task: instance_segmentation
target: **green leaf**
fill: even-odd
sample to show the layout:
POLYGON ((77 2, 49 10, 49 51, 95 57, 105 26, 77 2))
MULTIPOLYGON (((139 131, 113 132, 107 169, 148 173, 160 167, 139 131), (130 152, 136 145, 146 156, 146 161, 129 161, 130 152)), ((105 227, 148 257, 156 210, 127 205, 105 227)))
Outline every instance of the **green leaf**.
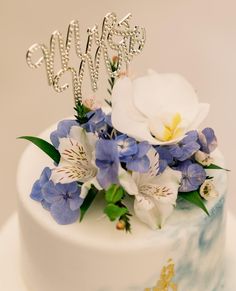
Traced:
POLYGON ((194 191, 186 193, 182 192, 179 192, 178 195, 185 200, 199 207, 200 208, 209 216, 209 213, 200 195, 198 191, 194 191))
POLYGON ((80 102, 78 102, 74 108, 77 114, 76 116, 75 114, 75 116, 77 120, 80 124, 86 123, 88 121, 87 114, 87 113, 91 111, 91 110, 84 105, 80 102))
POLYGON ((227 171, 231 171, 227 169, 226 169, 214 164, 212 164, 203 168, 208 169, 219 169, 227 171))
POLYGON ((50 157, 51 157, 56 164, 58 164, 60 161, 60 154, 58 150, 51 144, 44 140, 40 138, 31 136, 22 136, 17 138, 22 139, 24 139, 30 141, 37 146, 43 151, 50 157))
POLYGON ((119 218, 128 212, 128 209, 124 207, 120 207, 114 204, 111 203, 109 204, 105 207, 104 212, 109 218, 112 222, 113 221, 119 218))
POLYGON ((125 228, 126 232, 130 232, 131 234, 131 227, 130 218, 132 215, 128 212, 126 213, 120 217, 120 220, 123 220, 125 224, 125 228))
POLYGON ((124 189, 118 185, 114 184, 110 186, 108 190, 107 190, 105 194, 105 198, 108 203, 114 203, 114 204, 121 200, 123 198, 125 193, 124 194, 124 189))
POLYGON ((80 223, 83 219, 85 214, 91 205, 97 195, 99 191, 92 185, 92 186, 89 191, 82 204, 80 208, 80 223))

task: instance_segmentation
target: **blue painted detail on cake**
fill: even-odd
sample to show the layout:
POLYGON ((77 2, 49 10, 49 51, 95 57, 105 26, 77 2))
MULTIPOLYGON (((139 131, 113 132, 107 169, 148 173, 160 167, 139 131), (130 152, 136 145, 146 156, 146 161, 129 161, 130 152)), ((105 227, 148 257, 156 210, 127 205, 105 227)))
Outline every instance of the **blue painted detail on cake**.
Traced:
MULTIPOLYGON (((185 290, 197 291, 201 290, 208 291, 219 291, 223 290, 224 268, 223 260, 225 255, 219 256, 219 254, 224 246, 224 230, 225 226, 224 211, 224 197, 223 195, 210 210, 210 216, 201 217, 193 223, 186 221, 185 225, 183 224, 181 229, 174 228, 173 231, 167 230, 165 231, 170 233, 165 237, 170 237, 177 242, 173 244, 171 252, 173 255, 173 260, 175 261, 176 273, 174 280, 178 285, 178 291, 187 291, 185 290), (179 253, 180 257, 175 256, 179 253), (186 236, 186 240, 182 239, 186 236)), ((192 210, 193 206, 185 203, 180 204, 179 208, 187 213, 192 210)), ((155 282, 154 277, 150 281, 155 282)), ((167 258, 172 256, 170 253, 167 258)), ((142 289, 136 289, 141 291, 142 289)))

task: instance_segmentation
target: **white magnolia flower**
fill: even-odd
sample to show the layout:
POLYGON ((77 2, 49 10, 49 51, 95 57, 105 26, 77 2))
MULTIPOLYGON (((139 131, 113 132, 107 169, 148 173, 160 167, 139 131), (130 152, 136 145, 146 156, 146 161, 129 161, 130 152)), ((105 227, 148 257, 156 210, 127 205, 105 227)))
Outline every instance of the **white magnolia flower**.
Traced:
POLYGON ((52 170, 51 180, 55 183, 61 183, 63 184, 78 181, 83 183, 80 197, 85 198, 92 184, 98 189, 102 189, 101 188, 96 179, 97 169, 94 162, 94 155, 95 145, 97 138, 93 133, 86 133, 85 130, 78 126, 73 126, 70 131, 68 138, 60 138, 59 150, 61 157, 60 162, 58 166, 52 170))
POLYGON ((210 155, 210 154, 205 153, 199 150, 199 152, 198 150, 195 154, 195 159, 196 161, 204 166, 208 166, 212 164, 214 161, 214 160, 210 155))
POLYGON ((153 72, 146 76, 133 80, 126 77, 118 79, 113 89, 112 98, 113 109, 112 110, 112 122, 114 127, 121 132, 126 134, 140 141, 145 140, 154 145, 175 143, 183 138, 186 132, 192 129, 196 129, 207 115, 209 110, 209 105, 204 103, 199 103, 196 93, 192 87, 182 76, 175 74, 158 74, 153 72))
POLYGON ((208 201, 215 198, 219 195, 214 185, 210 180, 207 180, 201 185, 200 190, 200 194, 204 199, 208 201))
POLYGON ((159 157, 155 150, 154 151, 152 147, 148 154, 151 162, 150 168, 148 173, 143 174, 136 172, 132 172, 132 179, 136 185, 127 183, 125 188, 127 192, 131 195, 135 195, 134 209, 135 213, 140 220, 154 229, 161 228, 165 222, 172 212, 175 206, 179 187, 182 175, 180 171, 173 170, 168 167, 161 175, 157 175, 159 165, 158 161, 159 157))

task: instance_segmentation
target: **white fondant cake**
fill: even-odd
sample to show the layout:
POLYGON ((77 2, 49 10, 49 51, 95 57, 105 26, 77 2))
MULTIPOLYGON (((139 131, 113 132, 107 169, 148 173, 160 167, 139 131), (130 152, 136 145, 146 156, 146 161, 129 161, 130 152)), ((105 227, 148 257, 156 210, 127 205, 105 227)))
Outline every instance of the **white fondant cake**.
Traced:
MULTIPOLYGON (((32 185, 46 165, 51 165, 51 161, 42 153, 31 144, 22 157, 18 171, 19 205, 19 211, 21 246, 21 269, 24 280, 30 291, 155 291, 166 291, 170 290, 187 291, 216 291, 223 290, 224 268, 224 250, 225 228, 224 201, 226 193, 227 180, 226 173, 220 170, 209 170, 209 176, 214 176, 214 182, 220 195, 206 204, 211 216, 208 216, 200 209, 184 202, 180 202, 162 230, 152 230, 133 216, 132 221, 132 234, 117 231, 103 214, 102 201, 97 200, 89 210, 83 222, 64 226, 56 224, 47 212, 34 201, 29 198, 32 185)), ((223 165, 223 160, 220 152, 214 151, 215 160, 218 165, 223 165)), ((52 128, 42 135, 47 141, 52 128)))

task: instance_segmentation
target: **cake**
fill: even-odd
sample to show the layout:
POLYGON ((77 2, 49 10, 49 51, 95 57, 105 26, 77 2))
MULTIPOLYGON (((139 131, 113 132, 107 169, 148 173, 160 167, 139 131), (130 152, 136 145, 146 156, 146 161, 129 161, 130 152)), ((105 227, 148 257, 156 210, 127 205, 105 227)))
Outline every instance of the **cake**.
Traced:
MULTIPOLYGON (((198 127, 208 114, 209 104, 199 103, 195 90, 185 78, 177 74, 159 74, 153 71, 141 77, 133 78, 120 71, 120 54, 109 61, 111 76, 109 80, 111 97, 106 102, 108 106, 100 106, 95 98, 81 99, 78 84, 75 77, 75 118, 64 119, 49 128, 39 137, 26 136, 22 137, 34 143, 27 148, 21 159, 18 171, 18 186, 19 192, 18 207, 21 248, 21 271, 25 284, 30 291, 166 291, 172 290, 185 291, 221 291, 224 287, 225 200, 227 189, 227 175, 222 154, 217 147, 217 140, 213 129, 208 127, 202 130, 198 127)), ((44 61, 52 65, 54 50, 47 50, 44 46, 34 45, 26 56, 29 64, 32 52, 40 47, 44 53, 44 61), (45 52, 51 52, 51 60, 45 52)), ((62 74, 68 70, 72 71, 67 62, 62 70, 54 76, 53 86, 58 90, 58 80, 62 74)), ((124 33, 120 33, 126 41, 128 36, 137 38, 137 28, 131 33, 127 24, 124 33)), ((116 20, 112 14, 105 17, 104 31, 115 29, 107 23, 108 19, 116 20)), ((48 78, 52 75, 52 66, 47 66, 48 78)), ((68 56, 69 44, 64 52, 63 57, 68 56)), ((73 22, 72 28, 76 31, 77 23, 73 22)), ((127 23, 129 16, 120 23, 127 23)), ((143 42, 139 42, 139 50, 143 42)))

